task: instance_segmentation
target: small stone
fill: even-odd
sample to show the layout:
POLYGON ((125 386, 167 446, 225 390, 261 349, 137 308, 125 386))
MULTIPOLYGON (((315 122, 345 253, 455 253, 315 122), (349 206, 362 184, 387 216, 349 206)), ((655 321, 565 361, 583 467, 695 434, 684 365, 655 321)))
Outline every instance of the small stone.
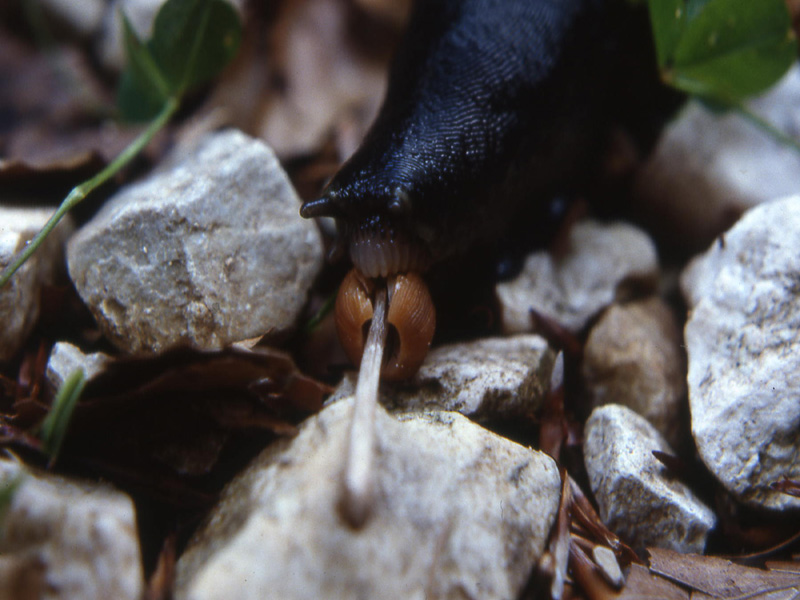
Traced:
POLYGON ((800 336, 800 197, 796 195, 760 205, 750 210, 703 255, 692 262, 683 274, 682 287, 691 310, 685 329, 688 358, 688 384, 693 434, 701 459, 724 486, 741 500, 764 508, 783 509, 800 507, 800 499, 769 489, 770 484, 786 479, 800 480, 800 336))
POLYGON ((533 414, 540 406, 549 387, 549 380, 555 359, 555 354, 544 339, 535 335, 520 335, 507 338, 490 338, 439 347, 431 351, 417 374, 403 386, 384 386, 383 390, 385 406, 389 409, 407 411, 434 409, 459 412, 475 420, 533 414))
MULTIPOLYGON (((70 219, 65 217, 31 257, 12 277, 9 283, 0 290, 0 361, 11 359, 23 345, 39 316, 41 288, 43 284, 54 283, 59 273, 63 270, 64 244, 73 229, 70 219)), ((0 271, 4 270, 46 223, 53 211, 49 209, 6 208, 0 206, 0 271)))
POLYGON ((14 584, 21 582, 40 587, 41 595, 34 596, 51 600, 65 599, 106 600, 110 598, 140 600, 144 591, 143 574, 134 507, 129 497, 105 485, 74 481, 51 475, 38 474, 25 470, 17 463, 0 459, 0 488, 16 485, 0 529, 0 598, 13 598, 14 584))
POLYGON ((86 355, 77 347, 67 342, 58 342, 53 346, 46 368, 46 378, 54 389, 59 389, 73 372, 79 368, 83 370, 85 379, 87 382, 102 372, 111 357, 107 354, 100 352, 86 355))
POLYGON ((624 578, 614 553, 610 548, 599 545, 595 545, 592 551, 592 558, 599 568, 601 573, 608 583, 619 589, 624 583, 624 578))
POLYGON ((645 418, 671 443, 677 442, 682 404, 686 391, 684 358, 681 351, 682 338, 678 324, 670 308, 658 296, 645 300, 610 306, 592 329, 585 345, 581 369, 585 387, 590 395, 593 407, 614 403, 626 406, 645 418))
POLYGON ((183 345, 203 350, 214 349, 270 331, 283 331, 292 326, 305 302, 306 294, 323 261, 320 234, 313 222, 298 217, 300 202, 271 150, 262 143, 232 129, 207 136, 192 152, 180 151, 165 161, 161 169, 144 180, 123 189, 105 204, 99 213, 75 235, 68 247, 68 269, 78 292, 89 307, 105 335, 124 352, 143 354, 160 353, 183 345))
POLYGON ((497 291, 503 312, 503 324, 505 331, 511 333, 531 331, 531 309, 555 321, 572 332, 580 332, 590 319, 614 301, 623 299, 630 294, 630 287, 642 288, 655 286, 659 268, 655 246, 646 234, 632 225, 621 223, 604 224, 588 220, 574 226, 570 233, 568 254, 558 259, 545 250, 528 256, 521 274, 514 281, 498 284, 497 291))
POLYGON ((87 37, 99 30, 102 22, 105 6, 104 0, 82 0, 78 3, 71 0, 41 0, 42 9, 56 17, 80 35, 87 37))
POLYGON ((351 397, 331 404, 303 424, 296 438, 270 447, 224 490, 221 500, 177 564, 176 599, 187 600, 281 598, 285 600, 313 598, 337 599, 368 598, 517 598, 542 553, 558 507, 560 492, 559 471, 551 458, 493 434, 455 412, 407 413, 396 419, 379 407, 376 412, 375 501, 371 518, 362 529, 354 531, 343 522, 336 508, 353 403, 351 397))
POLYGON ((655 429, 645 419, 626 407, 610 404, 594 410, 585 426, 584 457, 591 487, 604 523, 640 553, 647 547, 666 548, 685 553, 703 553, 709 530, 714 527, 716 519, 712 511, 698 500, 686 486, 672 477, 665 466, 652 455, 654 450, 672 454, 671 448, 655 429))
MULTIPOLYGON (((636 187, 641 218, 664 242, 697 251, 706 247, 716 235, 728 228, 741 212, 760 203, 795 193, 800 187, 800 157, 795 149, 779 141, 734 111, 720 113, 709 110, 698 101, 690 101, 679 115, 665 129, 655 150, 637 176, 636 187)), ((800 65, 796 64, 785 77, 769 92, 747 104, 750 109, 780 130, 796 137, 800 127, 800 65)))

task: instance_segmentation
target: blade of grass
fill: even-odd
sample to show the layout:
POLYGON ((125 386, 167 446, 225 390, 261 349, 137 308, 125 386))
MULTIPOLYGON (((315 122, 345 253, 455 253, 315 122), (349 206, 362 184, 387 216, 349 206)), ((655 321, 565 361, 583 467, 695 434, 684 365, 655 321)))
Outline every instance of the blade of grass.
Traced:
POLYGON ((161 111, 141 134, 112 162, 92 178, 76 186, 68 195, 38 234, 29 242, 12 263, 5 268, 0 276, 0 289, 7 284, 15 272, 26 262, 65 215, 70 210, 86 198, 88 194, 107 181, 131 161, 152 139, 159 130, 168 122, 178 109, 179 103, 177 97, 169 97, 161 111))
POLYGON ((80 368, 71 373, 59 390, 54 401, 50 411, 42 424, 40 435, 45 452, 49 455, 49 468, 54 465, 66 434, 73 411, 86 383, 84 371, 80 368))
POLYGON ((312 316, 303 328, 304 333, 308 334, 313 333, 320 324, 334 308, 337 295, 335 292, 330 294, 318 311, 312 316))

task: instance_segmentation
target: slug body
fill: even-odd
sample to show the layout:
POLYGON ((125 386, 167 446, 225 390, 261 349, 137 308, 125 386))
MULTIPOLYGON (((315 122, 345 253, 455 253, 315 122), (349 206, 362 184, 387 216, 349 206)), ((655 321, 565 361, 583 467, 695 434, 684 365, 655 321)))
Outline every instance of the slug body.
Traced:
POLYGON ((415 5, 406 34, 393 64, 384 105, 360 148, 342 167, 319 199, 306 203, 301 210, 303 217, 335 216, 339 235, 357 269, 367 277, 385 277, 397 273, 425 270, 432 264, 462 252, 476 244, 502 235, 530 203, 547 203, 554 195, 579 192, 593 171, 612 125, 621 125, 638 132, 646 139, 654 137, 652 113, 665 112, 650 100, 652 89, 659 86, 646 13, 633 11, 624 0, 419 0, 415 5))

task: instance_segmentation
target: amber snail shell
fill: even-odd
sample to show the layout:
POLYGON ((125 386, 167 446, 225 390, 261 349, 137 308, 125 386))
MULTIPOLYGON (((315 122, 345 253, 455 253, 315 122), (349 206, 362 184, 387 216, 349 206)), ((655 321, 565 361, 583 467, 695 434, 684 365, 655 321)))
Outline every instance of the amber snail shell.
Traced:
MULTIPOLYGON (((387 322, 390 326, 390 334, 381 375, 386 380, 400 380, 409 378, 415 374, 426 357, 435 329, 435 309, 427 287, 423 280, 415 272, 392 276, 387 280, 388 304, 387 322)), ((335 306, 335 319, 338 335, 347 356, 355 364, 359 366, 363 352, 368 325, 373 315, 373 296, 377 283, 353 269, 348 273, 340 287, 335 306)))

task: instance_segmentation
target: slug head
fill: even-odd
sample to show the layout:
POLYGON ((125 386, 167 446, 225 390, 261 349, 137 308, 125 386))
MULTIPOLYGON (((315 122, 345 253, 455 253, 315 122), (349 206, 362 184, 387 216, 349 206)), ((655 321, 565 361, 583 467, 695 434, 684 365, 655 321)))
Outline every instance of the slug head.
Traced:
POLYGON ((425 228, 413 217, 410 196, 399 188, 379 199, 373 194, 364 194, 356 201, 352 199, 352 194, 339 191, 334 182, 320 199, 304 203, 300 212, 304 218, 327 216, 336 220, 339 238, 338 243, 347 249, 354 266, 365 276, 374 278, 381 277, 385 278, 400 273, 426 271, 431 262, 431 249, 425 234, 425 228))

